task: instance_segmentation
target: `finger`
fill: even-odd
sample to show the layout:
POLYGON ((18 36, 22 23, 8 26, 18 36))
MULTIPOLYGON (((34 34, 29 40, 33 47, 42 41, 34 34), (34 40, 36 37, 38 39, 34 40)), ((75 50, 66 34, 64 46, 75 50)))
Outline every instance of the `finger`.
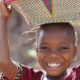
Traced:
POLYGON ((7 6, 4 4, 1 6, 1 11, 4 12, 8 12, 7 6))
POLYGON ((2 13, 7 13, 8 12, 7 5, 5 5, 2 1, 0 4, 0 8, 2 13))
POLYGON ((8 17, 9 15, 9 13, 7 7, 4 5, 1 6, 1 11, 2 15, 8 17))

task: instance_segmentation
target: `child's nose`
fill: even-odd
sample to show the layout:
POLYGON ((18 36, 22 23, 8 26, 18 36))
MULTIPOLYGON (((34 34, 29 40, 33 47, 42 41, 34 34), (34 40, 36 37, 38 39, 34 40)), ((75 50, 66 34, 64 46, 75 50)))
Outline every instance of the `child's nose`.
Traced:
POLYGON ((60 57, 59 53, 57 52, 59 51, 51 51, 48 55, 48 57, 57 58, 55 57, 60 57))

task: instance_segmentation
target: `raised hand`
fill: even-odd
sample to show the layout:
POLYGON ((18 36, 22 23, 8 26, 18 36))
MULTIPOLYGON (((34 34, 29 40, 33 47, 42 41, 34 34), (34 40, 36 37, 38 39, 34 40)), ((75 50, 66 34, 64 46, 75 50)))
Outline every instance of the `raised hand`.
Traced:
MULTIPOLYGON (((4 0, 0 0, 0 69, 5 75, 9 80, 12 80, 14 77, 16 73, 17 67, 16 66, 11 59, 10 54, 10 50, 8 42, 8 38, 7 29, 7 21, 11 15, 12 13, 12 9, 9 10, 7 7, 8 6, 4 4, 4 0)), ((1 80, 1 79, 0 78, 0 80, 1 80)))
POLYGON ((6 5, 4 4, 4 0, 0 0, 0 17, 9 18, 10 17, 12 13, 12 9, 7 8, 8 5, 6 5))

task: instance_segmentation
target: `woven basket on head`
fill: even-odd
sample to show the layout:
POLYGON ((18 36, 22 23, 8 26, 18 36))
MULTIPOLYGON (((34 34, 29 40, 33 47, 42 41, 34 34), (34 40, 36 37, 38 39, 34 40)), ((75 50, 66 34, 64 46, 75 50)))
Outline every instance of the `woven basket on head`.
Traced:
POLYGON ((13 8, 15 9, 21 14, 25 17, 25 19, 28 23, 30 22, 34 25, 39 25, 47 23, 58 22, 72 22, 70 21, 75 22, 79 22, 80 20, 80 0, 5 0, 5 3, 12 5, 13 8))

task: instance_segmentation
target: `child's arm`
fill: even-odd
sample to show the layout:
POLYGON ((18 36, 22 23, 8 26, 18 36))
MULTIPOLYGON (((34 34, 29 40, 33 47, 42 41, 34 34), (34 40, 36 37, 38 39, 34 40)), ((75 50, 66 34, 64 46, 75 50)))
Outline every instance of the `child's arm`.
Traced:
POLYGON ((7 27, 7 22, 9 17, 10 17, 12 10, 8 10, 5 4, 4 5, 4 0, 0 0, 0 69, 6 76, 9 80, 12 80, 16 73, 17 67, 16 66, 12 61, 10 57, 10 51, 8 41, 7 27))

